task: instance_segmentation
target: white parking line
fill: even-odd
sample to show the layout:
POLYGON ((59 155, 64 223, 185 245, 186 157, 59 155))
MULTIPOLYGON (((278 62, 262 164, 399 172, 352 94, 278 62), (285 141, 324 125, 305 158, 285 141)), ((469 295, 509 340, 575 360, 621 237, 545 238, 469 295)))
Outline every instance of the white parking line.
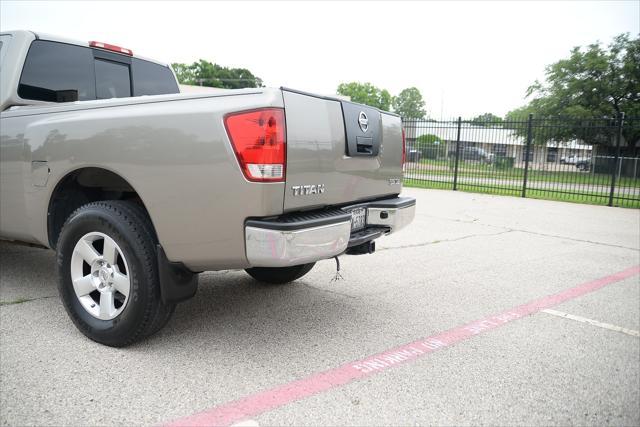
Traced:
POLYGON ((258 422, 252 419, 248 419, 231 425, 231 427, 259 427, 259 426, 258 422))
POLYGON ((542 312, 556 316, 565 318, 588 324, 610 330, 623 333, 631 336, 640 337, 640 331, 629 329, 606 323, 600 322, 596 320, 586 318, 550 309, 543 309, 542 312))

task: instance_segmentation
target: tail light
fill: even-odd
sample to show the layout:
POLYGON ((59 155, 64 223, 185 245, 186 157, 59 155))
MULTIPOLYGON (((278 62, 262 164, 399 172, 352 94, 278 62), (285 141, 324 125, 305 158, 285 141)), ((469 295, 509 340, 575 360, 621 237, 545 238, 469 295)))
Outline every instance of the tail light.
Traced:
POLYGON ((286 155, 286 140, 284 110, 276 108, 267 108, 258 110, 229 114, 224 119, 226 130, 243 173, 247 180, 257 182, 283 182, 285 177, 286 155))
POLYGON ((90 41, 89 43, 90 47, 98 48, 107 50, 128 55, 131 56, 133 55, 132 51, 129 49, 114 45, 106 43, 95 41, 90 41))
POLYGON ((406 161, 406 144, 405 131, 403 127, 402 132, 402 163, 403 167, 406 161))

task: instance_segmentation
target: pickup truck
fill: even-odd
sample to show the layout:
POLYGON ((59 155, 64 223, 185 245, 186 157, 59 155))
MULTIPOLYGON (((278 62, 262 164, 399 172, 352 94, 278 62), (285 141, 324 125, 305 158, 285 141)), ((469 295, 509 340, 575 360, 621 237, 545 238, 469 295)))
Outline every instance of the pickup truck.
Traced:
POLYGON ((405 149, 401 119, 397 115, 347 101, 283 88, 255 88, 199 94, 180 94, 175 76, 170 66, 132 54, 132 50, 100 42, 82 42, 26 31, 0 33, 1 90, 0 95, 0 238, 55 249, 57 257, 58 290, 65 309, 76 327, 91 340, 110 346, 125 346, 159 331, 169 320, 177 303, 195 296, 199 271, 243 269, 260 283, 289 283, 309 272, 316 262, 346 254, 367 254, 375 251, 375 239, 400 230, 414 219, 415 199, 401 196, 405 149))
POLYGON ((568 164, 575 165, 576 168, 581 171, 589 171, 592 165, 592 161, 590 157, 587 156, 583 157, 573 154, 566 157, 562 157, 560 160, 560 164, 568 164))
POLYGON ((572 154, 565 157, 561 157, 560 159, 560 163, 563 164, 567 164, 578 165, 576 164, 581 163, 588 162, 590 159, 587 157, 581 157, 577 155, 573 154, 572 154))

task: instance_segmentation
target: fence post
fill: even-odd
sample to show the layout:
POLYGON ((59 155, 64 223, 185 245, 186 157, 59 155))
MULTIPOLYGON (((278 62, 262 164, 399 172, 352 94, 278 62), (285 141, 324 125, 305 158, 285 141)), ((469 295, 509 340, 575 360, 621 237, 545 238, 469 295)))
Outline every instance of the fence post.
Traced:
POLYGON ((459 163, 460 151, 461 128, 461 116, 459 116, 457 123, 457 135, 456 142, 455 157, 454 170, 454 174, 453 191, 457 190, 457 183, 459 163))
POLYGON ((618 164, 618 171, 617 176, 618 182, 620 182, 621 176, 621 172, 622 164, 624 161, 624 156, 622 157, 620 157, 618 164))
POLYGON ((532 140, 532 126, 533 114, 529 114, 527 128, 527 137, 525 151, 525 165, 523 183, 521 197, 526 198, 526 190, 528 177, 529 159, 530 152, 532 140))
POLYGON ((609 197, 608 206, 613 206, 613 201, 615 189, 616 179, 616 172, 618 161, 620 157, 620 148, 622 133, 624 118, 625 115, 623 111, 618 117, 616 141, 616 145, 615 156, 613 165, 612 170, 611 185, 609 197))

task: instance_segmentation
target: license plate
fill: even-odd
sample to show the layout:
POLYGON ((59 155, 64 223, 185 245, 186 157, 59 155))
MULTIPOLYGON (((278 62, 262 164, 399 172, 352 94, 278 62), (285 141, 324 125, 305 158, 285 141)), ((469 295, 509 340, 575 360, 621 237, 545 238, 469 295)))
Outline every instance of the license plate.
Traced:
POLYGON ((351 216, 351 231, 356 231, 362 229, 366 226, 366 208, 355 208, 350 210, 351 216))

